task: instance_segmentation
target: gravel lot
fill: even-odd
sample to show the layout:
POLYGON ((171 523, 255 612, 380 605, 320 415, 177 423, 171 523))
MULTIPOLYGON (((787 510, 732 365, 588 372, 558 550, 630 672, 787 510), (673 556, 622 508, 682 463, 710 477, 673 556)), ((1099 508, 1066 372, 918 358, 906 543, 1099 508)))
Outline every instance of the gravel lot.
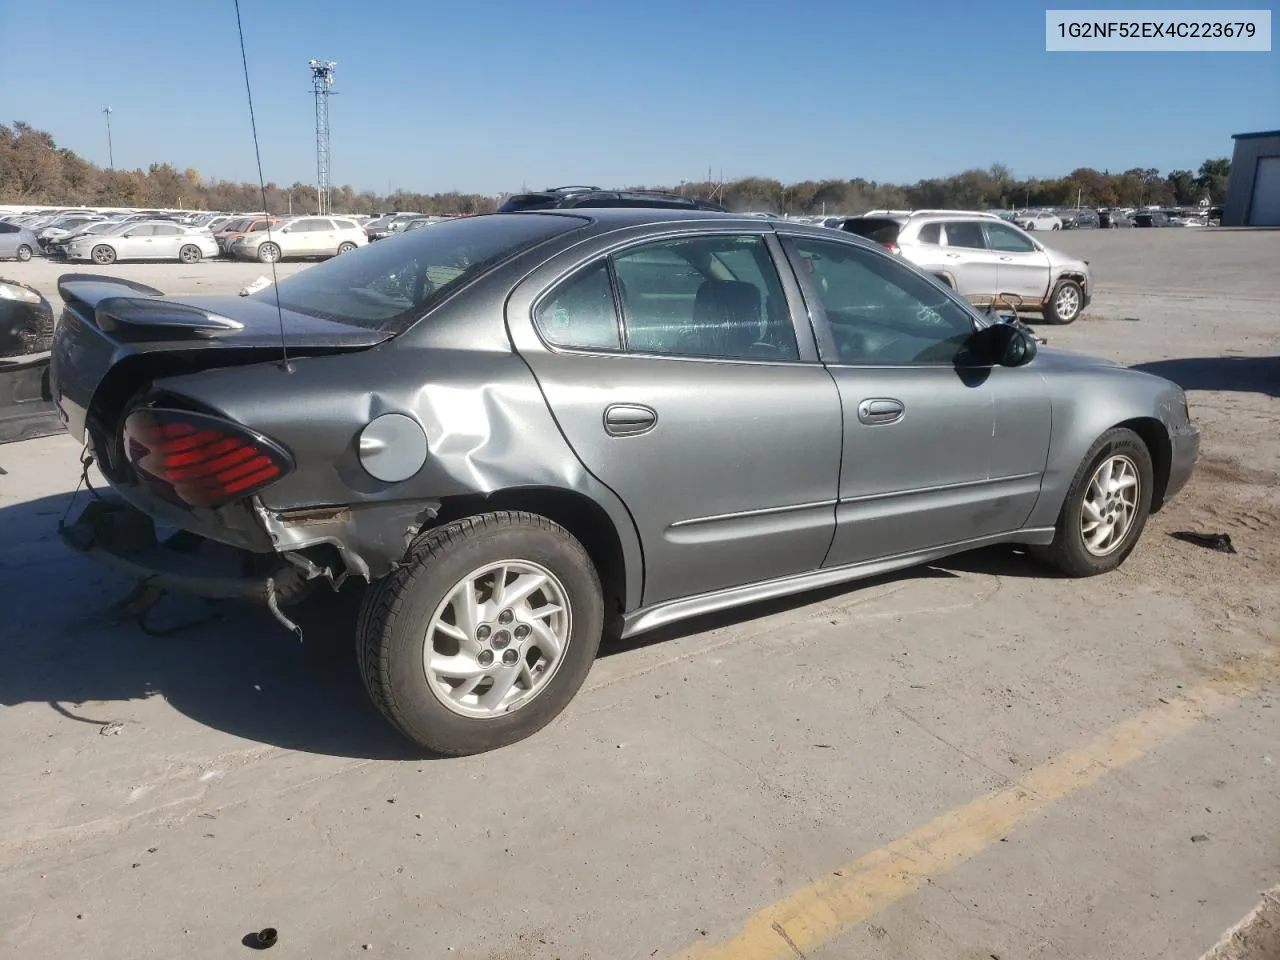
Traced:
MULTIPOLYGON (((969 960, 1050 956, 1104 960, 1201 956, 1280 879, 1280 269, 1280 232, 1174 229, 1063 233, 1041 239, 1091 259, 1100 289, 1088 315, 1069 327, 1037 327, 1051 344, 1135 363, 1185 384, 1205 438, 1201 465, 1186 491, 1150 523, 1142 543, 1121 571, 1088 582, 1056 579, 1008 549, 986 551, 868 583, 738 612, 607 650, 567 713, 536 738, 489 755, 457 760, 415 760, 367 704, 351 658, 340 649, 343 624, 301 649, 263 613, 232 608, 170 636, 150 636, 109 614, 129 585, 69 554, 52 533, 77 481, 77 447, 65 436, 0 446, 0 569, 8 595, 0 630, 0 957, 233 957, 250 931, 278 927, 277 957, 397 956, 487 958, 776 957, 969 960), (1240 553, 1228 556, 1171 539, 1178 530, 1229 531, 1240 553)), ((235 291, 264 272, 258 264, 120 265, 103 270, 175 292, 235 291)), ((57 274, 91 266, 0 264, 0 275, 30 281, 52 298, 57 274)), ((203 606, 173 599, 157 611, 157 627, 206 615, 203 606)))

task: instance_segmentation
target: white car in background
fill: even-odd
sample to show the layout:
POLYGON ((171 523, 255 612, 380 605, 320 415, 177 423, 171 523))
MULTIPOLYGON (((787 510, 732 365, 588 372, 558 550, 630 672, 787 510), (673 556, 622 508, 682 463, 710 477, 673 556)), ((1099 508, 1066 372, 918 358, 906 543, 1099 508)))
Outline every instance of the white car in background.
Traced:
POLYGON ((331 257, 352 251, 369 243, 365 232, 355 220, 342 217, 301 216, 285 220, 275 226, 238 237, 227 252, 237 258, 269 263, 292 257, 331 257))
POLYGON ((1016 216, 1013 222, 1018 226, 1027 231, 1044 230, 1061 230, 1063 225, 1061 219, 1050 211, 1024 211, 1016 216))
POLYGON ((89 260, 100 265, 108 265, 120 260, 178 260, 184 263, 198 263, 201 259, 218 255, 217 243, 208 231, 168 221, 137 221, 118 232, 104 235, 85 235, 74 240, 65 248, 68 260, 89 260))

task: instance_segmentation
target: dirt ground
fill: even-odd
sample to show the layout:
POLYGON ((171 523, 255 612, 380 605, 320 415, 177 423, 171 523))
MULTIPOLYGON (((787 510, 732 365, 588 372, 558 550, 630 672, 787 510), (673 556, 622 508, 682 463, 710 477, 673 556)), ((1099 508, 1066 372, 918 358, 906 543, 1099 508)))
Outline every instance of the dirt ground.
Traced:
MULTIPOLYGON (((1203 432, 1203 458, 1188 488, 1149 524, 1140 547, 1117 573, 1083 582, 1056 578, 1012 549, 986 550, 876 581, 742 610, 608 648, 566 715, 531 740, 479 758, 423 761, 367 705, 338 619, 301 648, 259 611, 166 600, 146 632, 109 614, 129 585, 69 554, 53 534, 78 479, 77 446, 64 436, 0 446, 0 573, 7 588, 0 639, 0 957, 234 957, 251 931, 277 927, 279 957, 410 956, 485 960, 672 957, 972 960, 1200 957, 1217 946, 1280 879, 1280 231, 1173 229, 1053 233, 1042 240, 1091 259, 1099 290, 1087 315, 1068 328, 1031 323, 1054 346, 1112 357, 1182 382, 1203 432), (1229 533, 1239 553, 1219 553, 1172 538, 1180 530, 1229 533)), ((107 268, 172 292, 237 290, 262 272, 259 265, 216 263, 107 268)), ((58 264, 0 264, 0 271, 54 295, 58 264)))

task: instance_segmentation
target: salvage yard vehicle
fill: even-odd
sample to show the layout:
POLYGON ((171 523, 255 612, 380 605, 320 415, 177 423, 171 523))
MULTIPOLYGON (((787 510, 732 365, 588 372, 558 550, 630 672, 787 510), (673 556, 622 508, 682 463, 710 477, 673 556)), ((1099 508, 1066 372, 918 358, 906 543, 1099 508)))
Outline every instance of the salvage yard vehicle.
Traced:
POLYGON ((11 223, 0 223, 0 259, 13 259, 23 262, 27 262, 35 255, 43 255, 43 250, 35 233, 26 227, 11 223))
POLYGON ((91 260, 98 265, 110 265, 119 260, 172 260, 190 264, 218 254, 218 246, 210 232, 168 221, 139 221, 128 224, 121 232, 82 236, 65 245, 66 257, 70 260, 91 260))
POLYGON ((313 216, 304 216, 284 220, 267 229, 242 234, 230 244, 227 253, 239 259, 248 259, 270 264, 286 258, 311 257, 329 257, 351 252, 368 243, 365 233, 352 219, 313 216))
POLYGON ((34 287, 18 281, 0 278, 0 444, 59 433, 63 428, 52 403, 49 384, 50 349, 53 341, 54 313, 51 305, 34 287))
POLYGON ((1116 569, 1135 547, 1148 517, 1182 489, 1192 471, 1200 436, 1177 384, 1100 360, 1044 348, 1019 325, 983 315, 938 281, 866 239, 818 227, 702 211, 578 209, 471 216, 402 234, 302 271, 252 295, 168 298, 156 288, 102 276, 65 274, 52 368, 52 392, 70 435, 84 442, 112 489, 60 532, 71 547, 154 588, 263 602, 286 625, 308 588, 366 584, 357 631, 360 670, 372 699, 394 726, 421 746, 443 754, 476 753, 526 738, 558 715, 585 681, 603 634, 627 636, 714 611, 886 573, 987 544, 1023 544, 1068 575, 1086 577, 1116 569), (156 541, 155 525, 177 529, 182 549, 156 541))
POLYGON ((1017 226, 1027 231, 1046 230, 1060 230, 1064 226, 1062 221, 1054 212, 1041 210, 1042 211, 1024 211, 1016 215, 1014 222, 1017 226))
POLYGON ((1001 292, 1016 294, 1023 309, 1041 312, 1047 321, 1063 324, 1074 322, 1088 305, 1094 293, 1089 263, 1047 247, 1010 223, 990 214, 937 211, 920 211, 909 213, 854 217, 846 220, 842 229, 875 241, 936 277, 978 307, 995 304, 1001 292))

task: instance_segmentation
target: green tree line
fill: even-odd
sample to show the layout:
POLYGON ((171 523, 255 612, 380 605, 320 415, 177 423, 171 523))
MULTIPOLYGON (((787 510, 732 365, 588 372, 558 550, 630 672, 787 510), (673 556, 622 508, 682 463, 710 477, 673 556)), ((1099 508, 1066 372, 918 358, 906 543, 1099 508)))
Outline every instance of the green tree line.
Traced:
MULTIPOLYGON (((1208 159, 1196 171, 1175 170, 1162 175, 1156 168, 1134 168, 1119 174, 1081 167, 1058 179, 1018 179, 1002 164, 904 185, 861 179, 808 181, 786 184, 771 178, 747 177, 725 183, 699 182, 650 188, 720 199, 729 209, 795 214, 852 213, 875 208, 912 209, 935 207, 976 209, 1066 206, 1194 205, 1205 198, 1216 204, 1223 201, 1230 163, 1227 159, 1208 159)), ((195 168, 179 170, 169 163, 152 164, 145 170, 106 170, 57 145, 52 135, 19 121, 10 126, 0 124, 0 204, 149 207, 244 211, 262 209, 262 191, 257 184, 203 178, 195 168)), ((492 211, 500 198, 454 191, 428 194, 405 191, 382 195, 344 185, 330 190, 333 210, 350 213, 412 211, 434 214, 478 213, 492 211)), ((316 206, 316 187, 299 182, 284 186, 271 182, 266 185, 266 208, 273 213, 312 213, 316 206)))

